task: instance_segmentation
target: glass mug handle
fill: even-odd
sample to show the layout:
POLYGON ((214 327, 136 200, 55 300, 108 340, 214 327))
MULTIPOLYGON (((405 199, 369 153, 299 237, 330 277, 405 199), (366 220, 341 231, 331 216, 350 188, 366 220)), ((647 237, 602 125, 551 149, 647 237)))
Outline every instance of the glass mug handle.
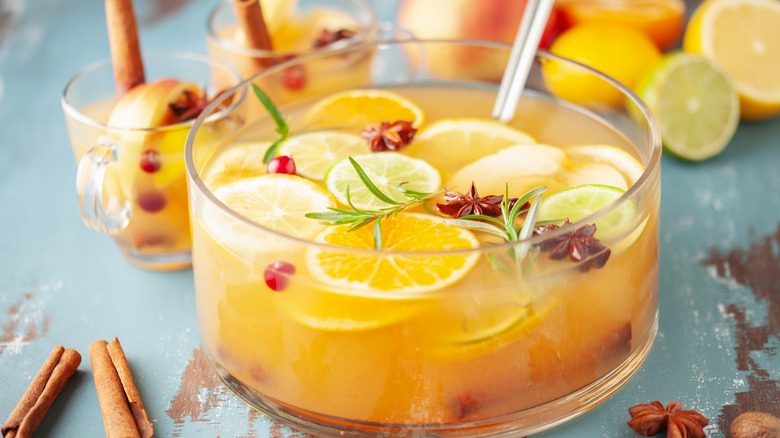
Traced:
POLYGON ((127 227, 130 217, 130 202, 126 200, 114 208, 106 208, 103 201, 103 188, 106 170, 110 164, 118 160, 119 150, 119 144, 104 138, 99 138, 96 146, 87 151, 81 159, 78 165, 76 186, 81 213, 82 220, 87 227, 95 231, 107 234, 117 234, 127 227))

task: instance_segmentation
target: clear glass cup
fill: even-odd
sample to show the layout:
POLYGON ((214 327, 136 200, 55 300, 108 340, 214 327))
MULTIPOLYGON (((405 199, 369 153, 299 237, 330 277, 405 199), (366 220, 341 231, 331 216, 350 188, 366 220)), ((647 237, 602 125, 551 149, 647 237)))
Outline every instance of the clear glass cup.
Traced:
MULTIPOLYGON (((622 386, 639 369, 657 333, 661 138, 659 130, 647 107, 629 90, 600 72, 541 51, 536 59, 516 116, 509 124, 565 151, 580 145, 614 145, 641 163, 633 184, 614 203, 579 222, 601 224, 620 211, 619 225, 599 236, 604 250, 579 263, 551 259, 542 248, 569 232, 564 227, 520 242, 490 244, 467 250, 401 252, 348 248, 283 234, 254 222, 222 201, 223 195, 265 171, 261 157, 275 136, 267 113, 247 120, 245 125, 215 143, 203 135, 201 122, 210 115, 207 108, 190 132, 185 153, 191 196, 195 288, 199 326, 205 353, 222 380, 250 405, 269 416, 317 436, 521 436, 547 429, 592 409, 622 386), (411 293, 390 289, 375 290, 322 275, 330 256, 361 259, 373 267, 380 263, 436 266, 446 260, 478 260, 459 281, 411 293), (618 107, 598 102, 565 100, 548 83, 560 69, 573 70, 620 90, 626 103, 618 107), (609 250, 611 254, 603 265, 597 260, 609 250)), ((387 88, 415 101, 425 110, 427 125, 443 117, 490 117, 502 60, 508 59, 509 45, 470 41, 406 41, 346 48, 336 52, 310 55, 267 70, 226 93, 244 93, 247 86, 283 76, 285 69, 330 58, 370 52, 374 75, 345 89, 387 88), (495 71, 486 73, 484 65, 473 66, 473 58, 495 60, 495 71)), ((302 113, 323 95, 279 104, 294 134, 308 129, 302 113)), ((385 281, 404 280, 391 274, 385 281)), ((327 75, 313 79, 328 81, 327 75)))
MULTIPOLYGON (((105 60, 87 67, 72 78, 65 87, 61 100, 70 139, 78 168, 76 187, 83 221, 89 229, 112 236, 125 259, 139 267, 152 270, 173 270, 191 266, 191 246, 184 159, 183 153, 186 136, 194 120, 153 128, 119 128, 107 125, 116 101, 113 71, 110 60, 105 60), (154 169, 143 167, 152 162, 154 169)), ((223 85, 240 83, 241 78, 232 67, 196 54, 178 52, 149 54, 144 57, 147 82, 165 78, 173 78, 204 86, 207 96, 215 96, 221 89, 212 85, 218 80, 223 85)), ((221 130, 238 118, 242 96, 233 95, 236 100, 214 112, 202 126, 204 134, 219 138, 221 130)), ((147 115, 157 110, 157 105, 167 105, 166 96, 153 96, 153 106, 138 108, 147 115)), ((125 121, 125 127, 132 123, 125 121)))
MULTIPOLYGON (((348 45, 364 43, 375 40, 379 31, 379 22, 369 0, 298 0, 294 1, 277 2, 275 9, 263 11, 274 46, 272 51, 248 48, 242 42, 242 34, 238 31, 234 9, 230 1, 219 3, 212 11, 207 22, 207 45, 209 56, 233 65, 245 79, 252 76, 268 66, 318 51, 338 49, 348 45), (312 47, 324 29, 335 33, 342 29, 354 32, 350 36, 327 46, 318 48, 312 47)), ((303 94, 311 95, 322 91, 311 88, 316 85, 322 85, 322 81, 309 79, 331 71, 350 72, 337 78, 342 88, 357 76, 367 76, 368 59, 344 58, 330 58, 328 62, 310 63, 305 69, 300 66, 286 70, 284 74, 277 77, 274 83, 265 85, 268 90, 281 95, 280 99, 290 99, 285 95, 294 95, 297 99, 303 94)))

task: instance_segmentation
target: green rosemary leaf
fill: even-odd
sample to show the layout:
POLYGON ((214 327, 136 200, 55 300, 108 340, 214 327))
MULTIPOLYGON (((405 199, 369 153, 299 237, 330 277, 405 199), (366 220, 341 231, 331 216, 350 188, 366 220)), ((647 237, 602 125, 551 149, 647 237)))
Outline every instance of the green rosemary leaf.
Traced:
POLYGON ((472 220, 464 220, 461 218, 457 219, 444 219, 444 223, 451 225, 469 229, 477 231, 480 231, 495 235, 503 239, 507 238, 506 234, 500 229, 496 227, 486 223, 478 221, 472 220))
POLYGON ((352 157, 348 157, 349 160, 353 167, 356 171, 360 179, 366 187, 375 197, 388 204, 395 205, 401 205, 402 203, 396 201, 391 198, 387 195, 382 192, 371 180, 362 168, 352 157))
POLYGON ((383 245, 383 241, 382 236, 380 222, 381 218, 377 218, 374 224, 373 234, 374 242, 374 246, 376 250, 381 250, 383 245))
POLYGON ((273 118, 277 126, 276 131, 284 140, 290 133, 289 126, 275 105, 267 94, 253 82, 252 87, 256 96, 272 118, 273 118))
POLYGON ((367 217, 357 222, 354 222, 353 225, 348 228, 347 231, 353 231, 363 227, 369 224, 377 219, 376 217, 367 217))
POLYGON ((493 217, 485 215, 469 214, 471 215, 465 215, 456 219, 469 220, 480 220, 490 222, 495 224, 500 227, 504 228, 504 223, 501 221, 493 217))
POLYGON ((272 160, 276 155, 281 144, 287 139, 285 138, 279 138, 270 145, 267 149, 263 157, 262 163, 266 164, 272 160))
POLYGON ((526 210, 521 210, 522 206, 532 198, 546 191, 547 187, 545 186, 541 186, 527 192, 517 200, 509 214, 510 221, 508 221, 509 224, 513 224, 515 219, 522 213, 526 210))
POLYGON ((401 193, 410 198, 421 201, 429 199, 433 197, 436 193, 431 193, 421 192, 406 188, 403 186, 409 182, 404 182, 398 185, 398 189, 401 193))
POLYGON ((538 196, 531 205, 522 227, 521 228, 518 234, 518 240, 525 240, 531 237, 533 233, 534 228, 536 224, 536 217, 539 205, 541 201, 541 196, 538 196))

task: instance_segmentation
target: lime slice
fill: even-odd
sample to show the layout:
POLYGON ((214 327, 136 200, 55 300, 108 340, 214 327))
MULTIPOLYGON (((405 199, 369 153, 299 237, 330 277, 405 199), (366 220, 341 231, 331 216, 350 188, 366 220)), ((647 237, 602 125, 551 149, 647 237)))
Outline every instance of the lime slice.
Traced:
POLYGON ((413 102, 399 94, 390 91, 378 89, 365 89, 361 90, 349 90, 333 94, 317 102, 311 107, 306 116, 306 124, 324 127, 353 127, 360 128, 385 121, 392 122, 402 120, 411 122, 414 126, 419 128, 425 120, 423 110, 413 102))
POLYGON ((740 110, 737 92, 731 80, 723 70, 713 62, 703 57, 681 53, 675 53, 664 57, 660 64, 656 66, 645 80, 638 88, 638 93, 645 101, 655 116, 660 127, 665 148, 673 154, 682 158, 694 161, 699 161, 715 156, 726 147, 736 131, 740 114, 740 110))
POLYGON ((546 319, 557 303, 552 301, 539 305, 533 304, 529 301, 525 303, 514 301, 508 301, 494 304, 470 315, 463 315, 462 311, 454 310, 452 316, 459 315, 465 317, 456 324, 449 324, 449 331, 444 331, 440 328, 434 331, 436 335, 425 349, 425 353, 435 357, 451 360, 456 359, 463 360, 484 355, 489 352, 500 349, 526 336, 546 319))
MULTIPOLYGON (((233 210, 251 221, 274 231, 298 238, 311 239, 325 227, 320 222, 305 217, 306 212, 325 211, 336 204, 331 196, 313 182, 301 177, 281 174, 268 174, 260 176, 242 179, 219 187, 213 192, 215 196, 233 210)), ((277 250, 286 244, 281 237, 257 229, 227 214, 211 203, 206 203, 202 217, 204 227, 212 236, 216 242, 228 248, 248 254, 277 250)))
POLYGON ((279 154, 291 156, 295 160, 297 174, 315 180, 323 180, 328 169, 336 162, 349 156, 366 153, 369 149, 367 141, 362 137, 351 134, 328 131, 308 133, 291 137, 282 144, 279 154))
MULTIPOLYGON (((537 220, 542 221, 561 221, 568 219, 572 222, 577 222, 582 219, 614 204, 625 192, 621 189, 616 187, 594 184, 585 184, 543 196, 538 209, 537 220)), ((636 217, 636 208, 634 202, 627 202, 617 206, 614 210, 596 221, 596 236, 601 239, 607 238, 625 230, 625 227, 636 217)))
POLYGON ((482 157, 492 154, 510 146, 524 144, 535 144, 536 140, 524 132, 513 128, 503 123, 485 119, 459 118, 441 119, 429 125, 415 136, 414 141, 406 148, 405 153, 411 156, 424 159, 445 175, 451 174, 482 157))
MULTIPOLYGON (((363 170, 376 187, 393 200, 397 202, 404 202, 410 199, 399 190, 402 184, 404 189, 428 193, 437 191, 441 185, 441 179, 438 171, 425 161, 413 158, 393 152, 381 152, 358 155, 351 157, 363 170)), ((332 166, 325 177, 325 183, 327 188, 336 198, 340 202, 345 205, 350 202, 358 209, 377 209, 391 206, 374 195, 361 180, 351 161, 347 158, 340 161, 332 166), (346 199, 348 189, 350 200, 346 199)))

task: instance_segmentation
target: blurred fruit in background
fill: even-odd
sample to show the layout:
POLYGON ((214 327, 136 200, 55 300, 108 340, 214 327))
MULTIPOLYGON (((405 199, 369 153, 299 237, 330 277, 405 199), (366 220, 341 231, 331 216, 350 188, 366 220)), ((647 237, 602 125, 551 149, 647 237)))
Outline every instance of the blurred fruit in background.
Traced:
MULTIPOLYGON (((550 50, 557 55, 571 59, 596 69, 608 75, 631 88, 660 60, 661 54, 651 39, 639 30, 621 24, 598 22, 584 22, 565 31, 553 43, 550 50)), ((544 66, 545 79, 552 90, 560 97, 579 103, 599 102, 613 106, 623 105, 622 95, 615 89, 603 81, 560 63, 550 62, 544 66)))
POLYGON ((662 52, 674 46, 679 40, 684 27, 686 7, 683 0, 557 0, 556 4, 560 12, 564 28, 587 22, 596 22, 625 25, 645 33, 656 45, 662 52))
MULTIPOLYGON (((402 0, 399 7, 398 18, 398 25, 414 34, 419 39, 451 39, 455 38, 476 39, 510 43, 514 40, 527 0, 402 0)), ((560 30, 563 22, 559 11, 554 7, 544 32, 540 47, 547 47, 560 30)))
MULTIPOLYGON (((420 39, 475 39, 509 43, 514 40, 527 0, 401 0, 397 18, 397 25, 420 39)), ((438 50, 426 53, 428 65, 432 74, 439 77, 451 76, 455 71, 459 77, 471 77, 482 80, 500 81, 507 59, 506 53, 502 51, 486 51, 463 46, 454 48, 450 51, 438 50)), ((558 33, 562 24, 558 11, 553 9, 544 32, 540 46, 545 48, 558 33)))
POLYGON ((722 66, 734 82, 740 98, 741 114, 742 119, 755 120, 768 118, 780 114, 780 0, 706 0, 694 11, 684 35, 683 47, 688 53, 700 54, 722 66))
POLYGON ((665 150, 678 157, 693 161, 699 161, 710 158, 720 153, 728 144, 735 133, 739 122, 740 110, 737 93, 732 81, 723 69, 711 60, 700 56, 677 51, 665 55, 661 61, 635 86, 638 95, 643 99, 655 116, 661 131, 665 150))

